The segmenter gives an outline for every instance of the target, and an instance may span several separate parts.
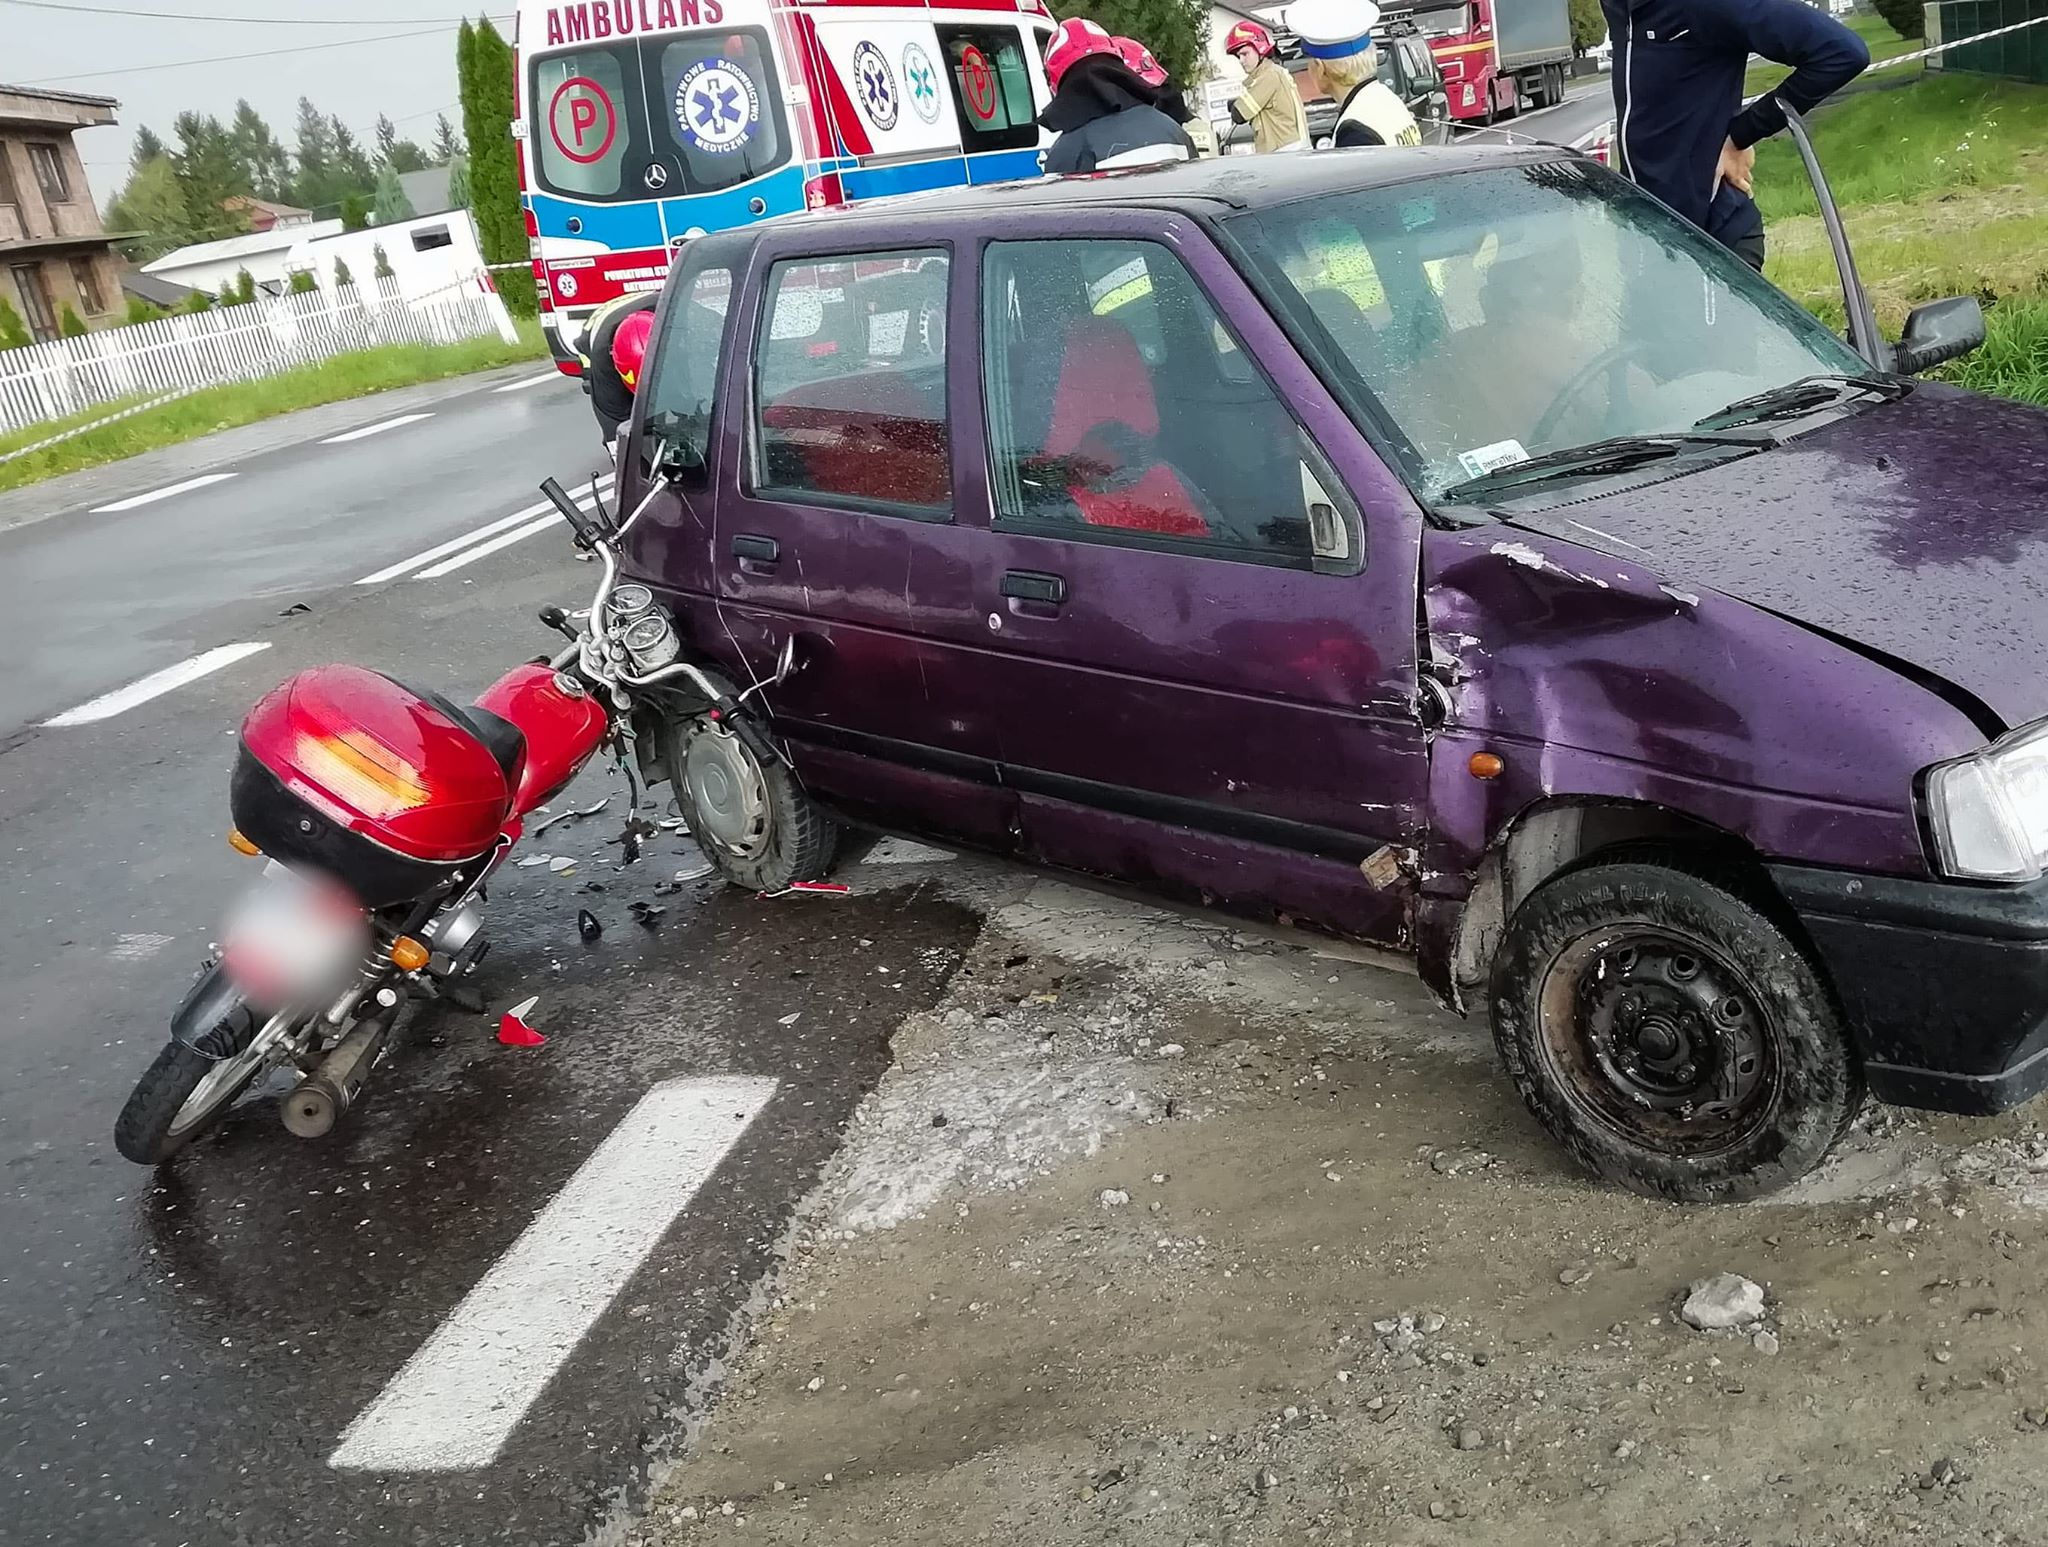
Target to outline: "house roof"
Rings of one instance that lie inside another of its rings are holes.
[[[0,93],[28,98],[38,98],[74,104],[103,107],[113,109],[119,106],[118,99],[100,95],[64,91],[38,87],[19,86],[0,83]]]
[[[284,203],[247,196],[235,195],[223,200],[222,208],[232,210],[261,210],[278,217],[310,215],[310,210]]]
[[[124,293],[137,297],[151,304],[167,308],[177,306],[193,293],[192,288],[139,270],[125,270],[120,277],[120,284]]]
[[[196,264],[229,260],[283,251],[309,238],[333,234],[342,230],[343,224],[338,218],[275,228],[186,246],[165,254],[142,267],[145,273],[173,272]]]
[[[416,216],[443,213],[452,207],[449,195],[450,168],[443,165],[400,174],[398,180]]]

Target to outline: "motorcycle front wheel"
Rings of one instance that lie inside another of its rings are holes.
[[[114,1135],[117,1152],[134,1163],[154,1166],[169,1159],[215,1125],[253,1080],[269,1066],[270,1040],[259,1035],[247,1048],[223,1058],[210,1056],[174,1041],[167,1044],[140,1078],[116,1120]]]

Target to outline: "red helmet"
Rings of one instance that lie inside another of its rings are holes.
[[[1117,36],[1113,40],[1117,52],[1124,65],[1148,85],[1155,87],[1164,86],[1168,79],[1167,73],[1148,49],[1136,40],[1125,36]]]
[[[612,361],[625,385],[632,390],[637,390],[637,383],[653,326],[653,312],[649,309],[635,312],[622,321],[614,331],[611,349]]]
[[[1055,92],[1068,70],[1082,59],[1097,55],[1120,58],[1118,41],[1096,22],[1080,18],[1062,21],[1053,35],[1045,60],[1048,83]]]
[[[1244,19],[1232,27],[1225,40],[1225,52],[1233,55],[1240,49],[1247,46],[1252,48],[1262,57],[1271,56],[1277,49],[1272,35],[1265,27],[1254,21]]]

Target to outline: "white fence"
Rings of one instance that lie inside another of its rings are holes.
[[[398,343],[450,343],[496,333],[510,343],[518,340],[501,300],[479,277],[409,301],[390,278],[160,318],[152,321],[0,352],[0,430],[13,430],[139,396],[172,397],[231,382],[256,379],[347,352]]]

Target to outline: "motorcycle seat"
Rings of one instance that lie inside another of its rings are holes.
[[[440,693],[401,683],[407,690],[431,705],[455,724],[471,733],[490,753],[504,775],[509,788],[517,788],[528,745],[524,733],[515,723],[479,705],[459,705]]]

